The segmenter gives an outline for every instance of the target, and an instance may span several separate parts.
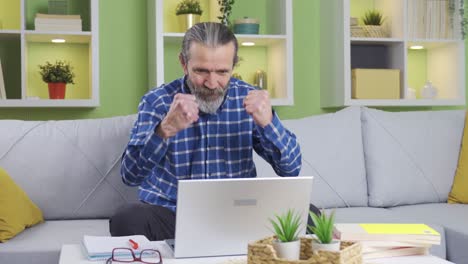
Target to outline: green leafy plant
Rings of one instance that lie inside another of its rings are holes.
[[[381,12],[375,9],[371,10],[366,11],[362,19],[364,24],[367,25],[382,25],[384,20],[384,18]]]
[[[47,83],[69,83],[74,84],[74,80],[75,74],[72,72],[73,68],[69,62],[59,60],[53,64],[48,61],[43,65],[39,65],[40,70],[39,72],[41,76],[43,81]]]
[[[183,1],[179,2],[176,8],[176,15],[189,14],[193,14],[202,15],[203,11],[201,8],[200,2],[197,0],[181,0]]]
[[[308,225],[308,229],[315,234],[317,238],[321,244],[328,244],[332,242],[333,238],[333,234],[335,215],[335,211],[333,211],[328,215],[327,215],[324,210],[320,215],[316,215],[314,212],[310,211],[309,213],[312,219],[315,226]]]
[[[220,21],[220,22],[225,25],[228,26],[230,25],[229,17],[230,17],[232,10],[232,6],[234,5],[235,1],[236,0],[218,0],[218,3],[220,7],[221,16],[216,17],[221,20]]]
[[[298,238],[299,228],[301,224],[300,215],[293,210],[288,210],[286,213],[279,216],[275,214],[275,219],[269,219],[274,229],[273,231],[277,237],[279,241],[284,242],[289,242],[296,241]]]

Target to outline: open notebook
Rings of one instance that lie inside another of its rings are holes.
[[[134,253],[138,256],[142,250],[147,249],[153,249],[158,250],[163,258],[172,256],[171,250],[169,248],[164,242],[160,241],[149,241],[146,237],[142,235],[122,236],[118,237],[104,236],[94,236],[84,235],[82,242],[82,246],[85,256],[90,260],[106,260],[111,257],[113,248],[132,248],[133,243],[130,243],[130,239],[139,245],[136,249],[132,249]],[[128,256],[128,257],[132,256],[130,254],[122,255],[122,257]]]

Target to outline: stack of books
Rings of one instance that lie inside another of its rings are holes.
[[[425,224],[385,224],[367,223],[365,224],[335,224],[334,236],[342,240],[351,241],[357,241],[361,242],[363,250],[363,258],[368,259],[390,257],[416,255],[427,255],[431,246],[440,244],[441,238],[439,233]]]
[[[35,30],[42,31],[82,31],[82,21],[80,15],[65,15],[49,14],[45,14],[37,13],[35,19]]]

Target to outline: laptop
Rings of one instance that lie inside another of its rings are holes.
[[[273,235],[271,224],[269,218],[286,213],[288,209],[293,209],[301,215],[302,223],[299,235],[305,235],[313,177],[300,177],[251,178],[192,180],[179,180],[176,220],[175,240],[173,241],[174,257],[179,258],[242,255],[247,254],[248,243]]]

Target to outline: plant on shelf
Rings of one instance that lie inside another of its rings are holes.
[[[220,21],[223,25],[230,26],[230,22],[229,18],[231,14],[232,10],[232,6],[234,5],[235,1],[236,0],[218,0],[218,3],[220,7],[221,16],[216,17],[221,20]]]
[[[364,17],[363,15],[362,20],[365,26],[363,28],[367,37],[386,37],[386,35],[382,27],[383,24],[385,19],[380,11],[375,9],[373,9],[365,12]]]
[[[179,17],[181,29],[183,31],[185,31],[190,28],[195,24],[200,22],[200,16],[202,15],[203,11],[201,7],[200,2],[197,0],[181,0],[176,7],[176,15]]]
[[[189,14],[193,14],[202,15],[203,11],[201,8],[200,2],[197,0],[181,0],[183,1],[179,2],[176,8],[176,15]]]
[[[363,23],[366,25],[375,25],[379,26],[383,24],[384,19],[382,13],[379,11],[375,9],[371,10],[366,11],[362,19]]]
[[[70,83],[74,85],[74,79],[75,75],[73,72],[73,68],[69,62],[58,60],[53,64],[48,61],[45,64],[37,66],[40,68],[39,72],[44,82],[48,83],[49,95],[49,99],[65,99],[65,92],[66,84]]]
[[[273,245],[277,253],[278,257],[293,260],[299,259],[300,251],[300,241],[298,238],[301,223],[300,214],[296,213],[294,210],[290,209],[285,213],[279,216],[275,214],[275,219],[269,219],[269,220],[273,227],[273,231],[277,239]]]
[[[314,233],[314,239],[312,242],[312,249],[315,253],[319,250],[334,251],[339,251],[340,247],[340,241],[333,239],[333,235],[335,216],[335,211],[332,211],[328,216],[324,210],[320,214],[316,214],[311,211],[309,213],[315,226],[309,225],[308,228],[310,232]]]

